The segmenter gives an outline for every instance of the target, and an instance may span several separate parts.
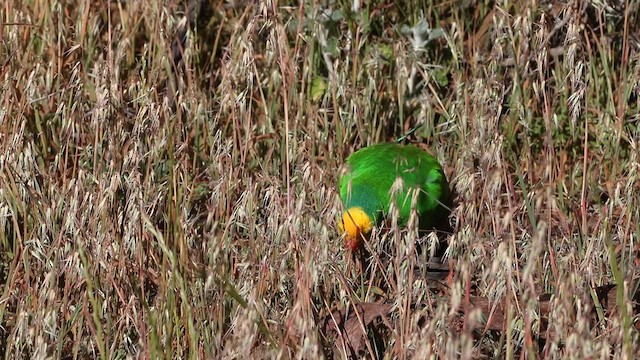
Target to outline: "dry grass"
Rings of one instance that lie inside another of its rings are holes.
[[[354,351],[369,358],[632,358],[638,355],[637,315],[633,306],[640,269],[639,121],[640,101],[640,4],[636,2],[547,4],[431,3],[412,5],[386,1],[363,4],[356,12],[347,1],[324,7],[273,2],[193,1],[191,16],[182,2],[31,1],[6,2],[0,10],[0,295],[0,347],[8,358],[339,358],[351,352],[325,322],[331,314],[340,315],[362,303],[384,301],[384,307],[350,322],[350,333],[368,331]],[[347,253],[333,223],[341,211],[335,181],[344,157],[364,145],[395,139],[420,123],[424,125],[407,140],[427,145],[444,165],[457,196],[447,254],[455,261],[456,274],[448,289],[437,290],[413,269],[425,259],[416,253],[416,229],[375,233],[371,267],[358,270]],[[481,331],[469,324],[478,313],[467,314],[456,327],[451,318],[473,295],[504,304],[502,330]],[[613,313],[591,309],[597,285],[617,284]],[[539,296],[550,294],[547,332],[542,330]],[[426,43],[415,37],[428,27],[445,30]]]

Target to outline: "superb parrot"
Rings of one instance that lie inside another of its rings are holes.
[[[363,148],[350,155],[346,161],[347,165],[339,180],[340,195],[345,210],[339,220],[338,226],[340,233],[345,235],[347,248],[354,251],[362,244],[363,239],[369,235],[374,225],[380,222],[389,214],[392,198],[395,199],[395,206],[398,210],[398,226],[406,225],[410,215],[413,203],[419,216],[419,230],[428,230],[439,226],[446,221],[449,213],[449,186],[442,167],[434,157],[416,146],[396,143],[382,143]],[[417,190],[417,199],[412,199]]]

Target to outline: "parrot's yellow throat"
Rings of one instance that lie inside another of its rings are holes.
[[[338,225],[340,233],[342,234],[346,233],[346,247],[353,251],[357,249],[364,237],[368,236],[373,226],[373,223],[370,217],[359,207],[351,207],[343,213],[342,218]]]

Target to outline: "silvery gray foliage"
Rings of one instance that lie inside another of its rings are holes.
[[[429,42],[439,38],[445,37],[445,31],[441,28],[437,28],[433,29],[429,27],[423,16],[418,23],[413,26],[403,25],[400,31],[401,33],[409,38],[415,55],[424,50]],[[407,84],[409,93],[413,93],[418,85],[416,84],[417,72],[415,62],[411,66],[411,72]]]
[[[441,38],[445,36],[444,30],[440,28],[431,29],[423,17],[417,24],[411,27],[405,25],[400,29],[401,33],[409,38],[412,44],[414,51],[418,51],[424,49],[428,43],[436,39]]]

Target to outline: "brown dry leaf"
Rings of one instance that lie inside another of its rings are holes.
[[[387,316],[393,309],[393,305],[389,303],[375,303],[367,302],[365,303],[360,303],[337,310],[328,315],[323,322],[322,331],[327,338],[330,333],[334,333],[336,341],[335,346],[338,352],[341,353],[346,350],[348,356],[356,357],[360,351],[366,348],[366,342],[365,338],[367,330],[367,326],[375,320],[381,318],[388,327],[389,323]],[[357,312],[354,311],[354,307]]]

